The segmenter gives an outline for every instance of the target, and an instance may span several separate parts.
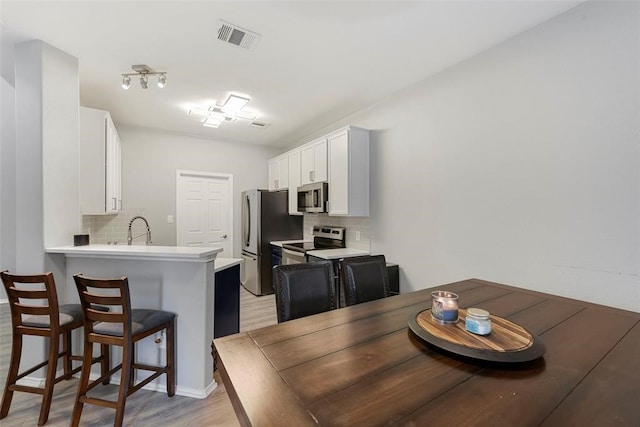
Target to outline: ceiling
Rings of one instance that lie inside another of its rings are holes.
[[[78,58],[81,105],[110,111],[117,126],[125,124],[212,139],[278,146],[304,142],[305,136],[505,40],[577,5],[581,1],[514,0],[492,1],[241,1],[10,1],[0,0],[0,18],[2,25],[3,58],[7,64],[7,44],[37,38]],[[215,101],[223,103],[230,93],[246,94],[252,99],[247,108],[259,113],[258,119],[271,124],[265,129],[252,128],[243,120],[223,124],[218,128],[203,127],[198,119],[186,113],[192,107],[207,107]],[[155,70],[167,72],[168,85],[160,90],[151,77],[149,89],[143,90],[135,79],[129,91],[121,88],[121,74],[131,72],[132,64],[145,64]],[[251,51],[217,40],[220,19],[260,34],[260,40]]]

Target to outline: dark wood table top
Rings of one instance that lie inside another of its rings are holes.
[[[425,343],[408,328],[408,317],[430,307],[430,292],[436,288],[414,292],[341,309],[215,340],[218,367],[240,423],[253,426],[358,425],[519,425],[575,426],[640,425],[640,314],[474,279],[436,287],[458,293],[460,308],[480,307],[521,326],[543,341],[546,348],[544,356],[531,362],[499,364],[461,357]]]

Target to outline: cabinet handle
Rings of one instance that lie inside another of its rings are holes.
[[[310,181],[312,182],[315,181],[315,171],[310,171],[309,173],[310,177]]]
[[[117,210],[117,198],[115,197],[112,198],[113,202],[113,210]]]
[[[274,186],[277,190],[279,188],[279,184],[278,181],[280,180],[276,179],[274,181]]]

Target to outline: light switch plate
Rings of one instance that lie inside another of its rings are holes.
[[[167,218],[167,223],[171,224],[174,223],[174,216],[172,215],[168,215]]]

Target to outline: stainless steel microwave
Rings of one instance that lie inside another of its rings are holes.
[[[304,185],[297,188],[298,212],[310,212],[315,213],[327,211],[328,191],[328,184],[325,182],[321,182],[317,183],[313,183]]]

